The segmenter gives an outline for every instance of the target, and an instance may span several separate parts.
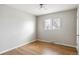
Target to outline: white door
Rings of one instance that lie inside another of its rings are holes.
[[[79,9],[78,7],[77,16],[77,37],[79,34]]]
[[[77,46],[78,56],[79,54],[79,36],[77,36]]]
[[[77,14],[77,49],[79,55],[79,9],[78,7]]]

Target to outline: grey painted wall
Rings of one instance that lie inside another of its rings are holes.
[[[27,13],[25,13],[16,9],[12,8],[9,7],[4,5],[0,5],[0,52],[5,51],[5,50],[10,49],[19,45],[30,42],[34,40],[35,40],[36,37],[34,36],[36,36],[35,31],[35,27],[36,23],[35,25],[36,21],[36,17]]]
[[[76,45],[76,21],[77,15],[76,17],[77,10],[75,9],[71,10],[69,10],[55,13],[53,13],[45,15],[37,16],[37,24],[38,22],[37,29],[37,34],[38,38],[37,36],[38,40],[49,42],[55,43],[59,44],[64,45],[75,47]],[[55,30],[47,31],[49,30],[44,30],[44,26],[43,23],[45,19],[50,19],[51,17],[52,19],[55,18],[61,18],[61,29],[59,30]]]

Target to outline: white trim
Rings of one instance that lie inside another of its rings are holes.
[[[56,42],[52,42],[44,40],[37,39],[39,40],[37,41],[40,41],[52,43],[58,44],[66,46],[72,47],[76,48],[76,46],[65,44]]]
[[[37,40],[32,40],[32,41],[22,44],[12,48],[4,50],[5,51],[0,52],[0,54],[3,54],[4,53],[12,50],[20,47],[30,43],[35,41]]]

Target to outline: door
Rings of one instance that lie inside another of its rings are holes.
[[[79,55],[79,9],[78,7],[77,14],[77,49]]]

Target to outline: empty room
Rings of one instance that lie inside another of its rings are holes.
[[[79,53],[79,5],[77,4],[0,4],[0,55],[78,55]]]

